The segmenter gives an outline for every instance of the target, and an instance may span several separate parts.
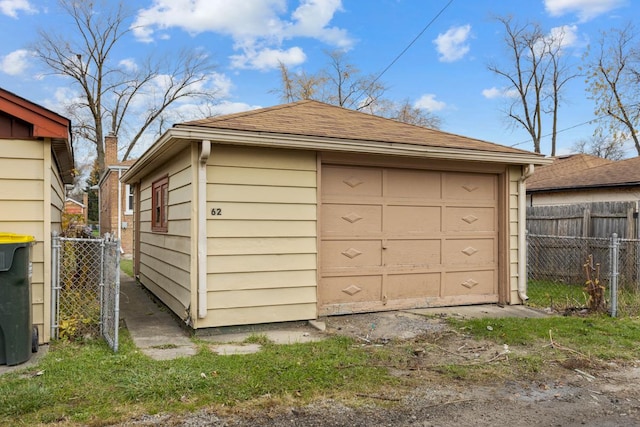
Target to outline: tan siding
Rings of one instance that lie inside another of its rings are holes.
[[[18,180],[43,180],[44,176],[44,164],[43,160],[37,159],[4,159],[3,166],[0,170],[0,182],[3,180],[9,180],[13,179]],[[43,142],[36,141],[40,144]]]
[[[261,307],[268,306],[275,307],[283,305],[287,305],[305,303],[315,303],[316,299],[316,289],[314,285],[309,287],[296,287],[285,289],[279,289],[276,293],[271,289],[237,290],[209,293],[208,305],[211,310],[230,308]]]
[[[290,253],[297,251],[296,253],[316,253],[316,238],[267,237],[267,238],[260,237],[250,238],[228,238],[218,237],[220,238],[208,239],[208,248],[207,253],[211,255],[270,254],[279,254]]]
[[[191,293],[190,285],[191,275],[191,254],[191,181],[190,150],[186,149],[141,182],[140,205],[140,281],[178,315],[184,319],[186,315],[186,309],[190,305]],[[167,233],[151,232],[151,187],[153,182],[167,173],[169,177],[169,224]]]
[[[309,319],[316,317],[317,269],[316,221],[317,217],[316,156],[314,152],[221,146],[214,146],[207,168],[207,180],[208,314],[205,319],[198,319],[198,327],[206,327]],[[210,215],[214,209],[220,215]]]
[[[0,200],[41,200],[43,192],[43,180],[24,180],[20,181],[11,179],[12,180],[0,180]]]
[[[43,201],[32,201],[12,200],[6,201],[0,200],[0,212],[2,212],[2,218],[7,221],[44,221],[44,214]]]
[[[311,303],[290,305],[255,307],[219,309],[214,312],[215,315],[208,316],[207,321],[207,327],[212,327],[232,325],[239,325],[277,322],[294,321],[302,319],[311,319],[317,317],[317,307],[315,302]]]
[[[31,251],[31,260],[33,264],[32,287],[32,301],[33,323],[39,327],[41,342],[47,342],[49,338],[49,320],[45,313],[49,293],[50,277],[45,277],[45,271],[49,271],[50,236],[47,235],[51,225],[45,225],[45,220],[51,217],[50,207],[44,205],[50,198],[50,189],[45,190],[46,183],[51,181],[51,170],[45,171],[45,164],[50,164],[50,145],[40,140],[14,140],[0,139],[0,232],[7,232],[33,236],[37,240]]]
[[[315,271],[311,270],[303,270],[301,271],[281,271],[259,272],[250,272],[242,273],[238,272],[214,274],[209,274],[209,291],[216,291],[254,289],[279,288],[305,286],[315,286],[317,280]]]
[[[315,222],[309,221],[277,221],[257,220],[251,221],[218,219],[220,220],[210,221],[207,225],[207,233],[208,237],[274,237],[316,237],[316,227]]]
[[[263,185],[303,187],[313,187],[316,183],[316,174],[312,171],[264,169],[249,169],[252,173],[246,174],[248,168],[211,166],[207,170],[207,178],[209,183],[240,185]]]
[[[208,257],[208,272],[213,273],[247,272],[256,271],[280,271],[303,270],[308,270],[311,265],[315,266],[316,254],[295,254],[271,255],[248,255],[226,256],[212,256]]]

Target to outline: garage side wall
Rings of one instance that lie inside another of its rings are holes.
[[[210,327],[314,319],[317,315],[317,276],[316,209],[317,201],[316,154],[312,152],[259,148],[250,148],[215,145],[212,150],[207,169],[207,241],[208,313],[205,319],[198,319],[198,327]]]
[[[144,178],[140,185],[140,239],[139,272],[140,282],[161,300],[178,316],[189,323],[189,309],[191,298],[191,222],[192,197],[191,149],[186,147],[169,162],[155,170],[153,174]],[[164,176],[168,176],[168,232],[154,232],[151,225],[152,217],[152,183]]]
[[[50,237],[45,234],[50,227],[45,227],[45,216],[49,216],[50,207],[45,205],[45,197],[50,198],[49,192],[45,193],[45,183],[52,180],[52,170],[45,171],[45,163],[51,164],[50,160],[45,162],[45,156],[50,156],[50,145],[38,140],[22,140],[0,139],[0,232],[6,232],[34,236],[36,243],[33,247],[31,255],[31,260],[33,264],[32,289],[33,322],[40,328],[40,337],[46,342],[49,328],[45,326],[45,283],[47,291],[51,281],[45,282],[45,259],[50,263],[50,258],[45,258],[45,249],[50,253],[50,248],[44,247],[50,244]]]

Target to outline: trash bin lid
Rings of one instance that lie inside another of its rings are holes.
[[[26,243],[32,242],[36,241],[34,237],[29,235],[23,235],[19,234],[11,233],[0,232],[0,244]]]

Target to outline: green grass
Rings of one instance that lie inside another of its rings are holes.
[[[318,396],[369,391],[395,382],[383,369],[370,362],[372,355],[365,350],[354,346],[350,339],[337,337],[316,343],[285,345],[276,345],[265,342],[262,350],[254,355],[220,356],[210,351],[203,345],[195,356],[166,361],[151,360],[136,349],[124,330],[121,336],[120,351],[114,355],[101,340],[81,345],[65,342],[56,342],[40,364],[27,372],[7,374],[0,378],[0,425],[27,425],[65,421],[78,424],[99,424],[120,421],[138,413],[179,412],[215,405],[233,406],[268,395],[275,399],[295,399],[302,401]],[[33,375],[40,370],[43,375]]]
[[[129,259],[121,259],[120,262],[120,267],[121,271],[128,275],[128,276],[133,277],[134,273],[133,272],[133,260]]]
[[[120,351],[114,355],[103,341],[91,341],[81,344],[60,341],[52,343],[48,354],[33,368],[0,376],[0,425],[29,425],[53,423],[72,425],[102,425],[121,422],[139,414],[178,413],[205,408],[267,409],[279,405],[303,405],[317,398],[352,399],[354,395],[393,394],[424,383],[424,378],[392,375],[393,370],[411,370],[417,360],[414,354],[415,347],[428,348],[440,335],[422,337],[415,340],[392,342],[384,346],[362,346],[348,337],[332,337],[320,342],[286,345],[274,345],[263,334],[252,335],[246,342],[261,343],[263,349],[255,354],[222,356],[210,351],[205,342],[194,340],[199,349],[195,356],[159,362],[148,358],[134,346],[126,329],[121,329]],[[417,372],[430,371],[444,380],[466,381],[470,386],[475,381],[494,381],[501,379],[536,378],[567,360],[580,359],[597,366],[599,361],[615,361],[621,363],[640,359],[640,318],[613,319],[606,316],[570,317],[554,316],[542,318],[519,318],[448,320],[456,335],[460,334],[508,345],[513,350],[508,360],[502,359],[494,363],[452,362],[445,356],[420,368]]]
[[[549,307],[560,310],[568,308],[586,307],[588,303],[588,294],[586,293],[584,284],[570,284],[559,282],[544,280],[533,280],[528,282],[527,295],[529,297],[528,304],[535,307]]]
[[[595,315],[586,317],[576,316],[556,316],[540,318],[511,318],[489,319],[475,319],[460,321],[451,320],[453,325],[479,338],[492,340],[501,344],[516,345],[539,348],[553,341],[564,347],[570,348],[586,356],[593,357],[603,360],[636,360],[640,355],[640,318],[611,318],[605,315]]]

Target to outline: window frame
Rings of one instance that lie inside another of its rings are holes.
[[[127,184],[125,184],[125,209],[124,214],[127,215],[133,215],[134,203],[134,186]]]
[[[152,183],[152,220],[151,227],[153,232],[168,232],[168,176],[165,176]]]

